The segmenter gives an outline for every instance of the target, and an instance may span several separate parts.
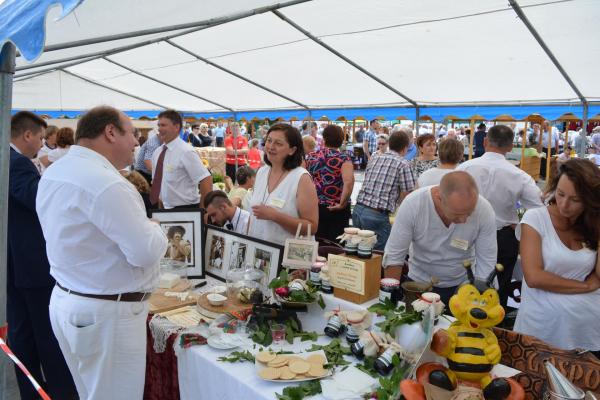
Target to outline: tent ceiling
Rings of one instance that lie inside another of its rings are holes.
[[[115,0],[86,0],[73,14],[58,22],[53,21],[60,10],[52,8],[47,17],[47,46],[156,28],[164,32],[46,52],[32,65],[18,58],[18,67],[26,68],[57,60],[61,63],[17,71],[17,76],[45,72],[52,67],[61,68],[102,86],[99,91],[108,95],[113,87],[122,101],[129,94],[145,100],[132,102],[126,109],[155,110],[161,108],[148,102],[191,112],[217,112],[278,109],[411,106],[398,92],[424,105],[580,102],[578,97],[506,0],[462,0],[458,3],[439,0],[374,0],[367,3],[360,0],[319,0],[285,3],[277,11],[351,61],[346,62],[270,11],[238,19],[261,7],[277,7],[276,1],[254,0],[220,2],[216,0],[164,2],[156,0],[119,2]],[[600,65],[600,24],[600,3],[596,0],[518,0],[522,9],[575,84],[588,100],[600,99],[600,85],[593,66]],[[14,83],[15,108],[58,109],[66,106],[49,96],[36,96],[36,91],[46,93],[51,87],[63,93],[70,89],[61,80],[66,74],[50,72],[42,75],[19,79]],[[100,102],[98,98],[78,94],[79,102],[71,109],[86,109]],[[99,58],[75,65],[73,58],[93,55]],[[208,27],[205,23],[224,19],[232,21]],[[100,58],[102,51],[111,52],[105,59]],[[172,36],[171,44],[159,39]],[[129,46],[127,51],[114,51],[124,46]],[[373,75],[364,74],[357,66]],[[78,79],[69,75],[69,82]]]

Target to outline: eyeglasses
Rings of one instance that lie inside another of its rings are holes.
[[[385,142],[381,142],[376,145],[380,146],[384,146],[388,144]]]

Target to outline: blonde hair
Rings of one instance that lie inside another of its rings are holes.
[[[306,153],[311,152],[316,148],[316,141],[312,136],[308,135],[302,138],[303,144],[306,149]]]

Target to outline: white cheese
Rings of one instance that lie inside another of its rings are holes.
[[[180,280],[180,276],[176,274],[170,273],[169,274],[168,272],[161,275],[159,281],[158,287],[160,288],[169,289],[173,287],[178,284]]]

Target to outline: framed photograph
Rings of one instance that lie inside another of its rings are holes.
[[[310,268],[315,261],[318,254],[318,242],[309,240],[297,239],[287,239],[285,243],[283,261],[284,265],[294,268]]]
[[[176,269],[185,268],[187,273],[188,278],[199,278],[203,279],[205,274],[205,259],[202,246],[203,240],[203,217],[201,209],[184,209],[152,210],[152,218],[159,220],[160,225],[168,239],[168,245],[167,250],[161,261],[161,267],[168,269]]]
[[[267,285],[271,280],[277,276],[281,268],[283,257],[283,246],[251,237],[211,225],[206,225],[206,238],[204,250],[206,270],[206,274],[222,281],[226,281],[227,273],[230,269],[237,268],[242,268],[247,265],[251,265],[263,271],[265,274],[263,285]]]

